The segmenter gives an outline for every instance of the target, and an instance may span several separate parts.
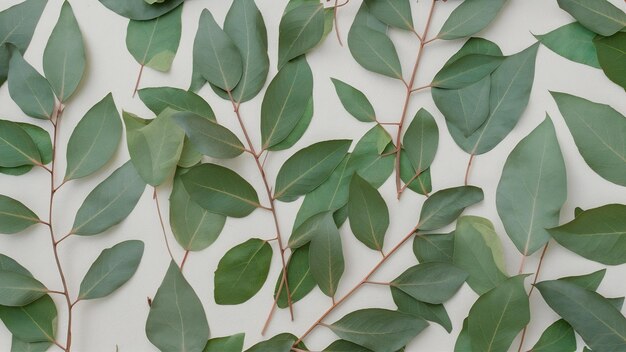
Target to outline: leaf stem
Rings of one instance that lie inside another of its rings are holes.
[[[337,17],[339,8],[338,3],[339,0],[335,0],[333,11],[333,18],[335,31],[337,39],[341,47],[343,44],[340,34],[338,23],[338,19]],[[347,0],[343,5],[347,4]]]
[[[473,152],[470,156],[467,166],[464,179],[464,183],[466,186],[468,185],[469,177],[470,172],[473,161],[475,157],[475,155]]]
[[[161,209],[156,187],[154,187],[153,196],[154,201],[155,199],[156,208],[163,236],[166,246],[168,252],[171,259],[175,264],[177,262],[176,261],[173,254],[168,240]]]
[[[140,83],[144,69],[145,65],[141,64],[140,67],[140,68],[136,82],[133,92],[132,97],[134,98],[139,88]]]
[[[180,271],[182,272],[186,263],[187,260],[190,253],[190,250],[186,250],[180,265]]]

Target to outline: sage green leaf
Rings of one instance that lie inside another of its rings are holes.
[[[431,304],[417,300],[400,289],[392,285],[390,288],[393,300],[396,305],[401,312],[417,316],[426,320],[434,322],[442,326],[449,333],[452,331],[452,324],[445,308],[442,304]]]
[[[503,56],[502,52],[497,44],[486,39],[477,37],[470,37],[464,44],[455,54],[448,59],[444,65],[444,67],[447,67],[456,61],[465,56],[474,54],[481,55],[499,56]]]
[[[391,286],[398,288],[417,300],[428,303],[435,304],[443,303],[451,298],[457,292],[468,277],[467,273],[451,264],[434,262],[418,264],[408,269],[391,282]]]
[[[33,165],[22,165],[24,166],[12,167],[0,167],[0,173],[3,174],[13,176],[19,176],[23,175],[27,173],[33,169]]]
[[[345,268],[342,243],[340,234],[336,226],[333,226],[311,238],[309,250],[309,258],[311,274],[323,293],[330,297],[335,297],[340,280]]]
[[[52,159],[52,142],[49,133],[41,127],[31,124],[18,122],[17,124],[30,136],[32,140],[36,145],[39,152],[40,158],[42,164],[46,165],[50,163]]]
[[[471,342],[469,334],[468,321],[468,317],[463,320],[462,330],[460,331],[455,344],[454,352],[473,352],[471,346]]]
[[[205,155],[216,158],[233,158],[243,153],[246,149],[233,132],[217,123],[203,117],[190,112],[179,112],[172,116],[174,121],[183,129],[191,142],[194,149]]]
[[[337,340],[323,350],[325,352],[371,352],[371,350],[348,341],[344,340]]]
[[[559,7],[566,11],[576,19],[580,23],[592,31],[604,36],[610,36],[623,29],[626,25],[626,14],[620,9],[606,0],[557,0]]]
[[[71,6],[69,2],[64,1],[61,10],[59,18],[50,36],[43,55],[43,70],[46,77],[59,101],[64,102],[74,93],[80,82],[84,74],[86,64],[85,51],[81,32]]]
[[[167,178],[174,174],[182,149],[185,133],[173,120],[174,110],[167,109],[152,120],[144,120],[130,113],[123,112],[123,117],[127,132],[127,144],[132,163],[145,182],[155,187],[165,182]]]
[[[194,59],[194,66],[197,61],[199,72],[203,78],[212,84],[226,91],[232,91],[239,82],[242,76],[243,68],[242,58],[240,52],[231,39],[217,24],[210,11],[204,9],[201,15],[197,34],[195,39],[193,55]]]
[[[11,46],[9,49],[11,57],[9,67],[8,87],[10,96],[25,114],[31,117],[41,119],[51,119],[55,105],[55,97],[51,87],[47,80],[25,60],[20,53],[15,47]]]
[[[86,236],[98,234],[119,223],[127,217],[135,207],[144,192],[146,184],[139,175],[131,162],[126,162],[91,191],[82,204],[76,215],[71,233],[78,235]]]
[[[453,264],[469,273],[467,282],[472,289],[480,295],[489,291],[508,278],[504,258],[503,249],[499,238],[491,222],[484,218],[472,216],[462,216],[458,221],[454,236],[454,247]]]
[[[12,198],[0,194],[0,233],[7,234],[12,234],[17,233],[33,225],[41,222],[36,214],[20,202]]]
[[[368,5],[364,0],[361,5],[355,17],[353,22],[352,27],[359,26],[365,26],[382,33],[386,33],[388,30],[388,25],[384,23],[372,14]]]
[[[364,3],[367,4],[370,13],[387,25],[411,31],[414,30],[411,8],[409,0],[365,0]]]
[[[611,204],[587,210],[570,222],[566,224],[548,230],[551,236],[560,244],[566,248],[588,259],[609,265],[617,265],[626,263],[626,205],[618,204]]]
[[[182,4],[184,0],[170,0],[160,3],[150,4],[143,0],[99,0],[104,6],[124,17],[134,20],[150,20],[156,18],[165,14]]]
[[[432,184],[430,168],[422,171],[418,174],[418,171],[412,164],[403,149],[401,153],[400,173],[401,179],[407,186],[407,188],[419,194],[428,195],[432,190]]]
[[[471,341],[472,350],[476,351],[493,352],[501,351],[506,352],[519,332],[527,325],[530,320],[529,300],[524,287],[524,274],[507,279],[492,290],[479,297],[470,310],[468,317],[468,329]]]
[[[460,89],[471,85],[481,80],[492,73],[496,69],[500,66],[504,58],[500,56],[474,54],[470,54],[462,57],[443,68],[435,76],[431,84],[433,87],[451,89]]]
[[[20,340],[13,335],[11,346],[11,352],[45,352],[49,349],[52,344],[51,342],[37,342],[31,343]]]
[[[182,172],[175,175],[172,192],[170,198],[170,225],[174,236],[183,249],[191,251],[200,251],[210,246],[217,238],[221,232],[226,222],[226,216],[212,213],[203,208],[193,201],[183,185],[182,176]]]
[[[135,59],[140,65],[149,67],[162,72],[167,72],[170,68],[179,46],[181,35],[182,22],[181,17],[183,7],[181,6],[161,16],[151,20],[143,21],[131,20],[128,25],[126,36],[126,45],[128,50]]]
[[[487,27],[495,18],[507,1],[505,0],[473,0],[471,1],[465,1],[458,6],[450,15],[443,25],[437,37],[437,38],[449,40],[472,36]]]
[[[309,245],[308,244],[295,249],[290,256],[287,266],[287,273],[288,285],[290,290],[292,303],[299,301],[311,292],[317,284],[312,276],[309,260]],[[277,304],[279,308],[286,308],[289,306],[286,289],[282,284],[283,276],[282,272],[277,281],[274,293],[274,297],[277,298]],[[276,297],[281,286],[280,295]]]
[[[280,142],[272,146],[267,148],[267,150],[272,151],[276,151],[285,150],[290,148],[297,143],[304,134],[308,128],[312,120],[314,111],[314,105],[313,96],[311,96],[306,106],[305,110],[296,125],[286,138]]]
[[[626,56],[626,32],[619,32],[609,37],[597,37],[593,42],[597,51],[598,58],[600,65],[608,78],[617,84],[626,89],[626,70],[624,67],[623,63]]]
[[[619,312],[623,307],[623,305],[626,299],[626,297],[618,297],[614,298],[607,298],[607,299],[611,305],[617,309]]]
[[[93,263],[81,282],[78,299],[85,300],[100,298],[108,296],[128,281],[136,272],[144,252],[144,242],[136,240],[130,240],[119,243],[112,247],[103,250],[97,259]]]
[[[420,231],[427,231],[436,230],[445,226],[457,219],[464,209],[483,200],[484,196],[480,188],[472,186],[462,186],[441,190],[433,194],[425,201],[421,211],[420,218],[418,226]]]
[[[604,277],[606,273],[606,269],[602,269],[592,273],[584,275],[565,277],[558,279],[567,282],[573,283],[588,290],[593,291],[597,290]]]
[[[329,211],[321,213],[312,216],[307,219],[292,232],[287,244],[289,248],[295,249],[303,246],[310,242],[313,238],[322,236],[326,233],[334,231],[337,227],[333,220],[332,212]]]
[[[241,333],[230,336],[210,339],[202,352],[243,352],[244,338],[246,334]]]
[[[276,179],[274,197],[276,199],[284,201],[290,201],[315,189],[329,177],[333,171],[341,162],[345,156],[351,143],[351,140],[331,140],[314,144],[300,150],[290,157],[283,165],[279,171]]]
[[[536,285],[544,299],[553,310],[569,323],[591,349],[598,351],[617,352],[623,350],[626,346],[626,319],[608,300],[596,293],[585,289],[575,284],[558,280],[541,282]]]
[[[560,319],[548,327],[542,334],[540,338],[531,350],[534,352],[548,352],[552,351],[569,352],[576,352],[576,339],[574,331],[571,325],[569,325],[565,320]]]
[[[275,336],[268,340],[260,342],[249,348],[244,352],[290,352],[294,344],[298,339],[298,338],[291,334],[287,333],[283,333]],[[301,348],[305,348],[304,344],[300,343],[295,347]]]
[[[47,288],[40,282],[29,275],[25,275],[9,271],[0,271],[0,305],[16,307],[24,306],[40,298],[48,292]]]
[[[548,115],[545,120],[518,144],[508,156],[497,188],[496,197],[497,210],[508,235],[521,253],[526,256],[531,255],[548,242],[551,237],[545,229],[558,225],[561,209],[567,197],[567,185],[565,165],[554,127]]]
[[[122,135],[122,122],[113,98],[111,93],[110,93],[91,108],[79,122],[72,133],[68,142],[67,149],[67,168],[64,180],[70,180],[85,177],[90,175],[102,168],[113,156],[116,151]]]
[[[348,215],[352,231],[358,240],[373,250],[382,251],[386,232],[389,226],[389,211],[385,201],[376,189],[359,175],[355,173],[352,178],[350,185],[348,208]]]
[[[607,105],[592,102],[569,94],[551,92],[571,132],[578,149],[585,161],[594,171],[607,180],[626,187],[626,145],[623,137],[626,132],[626,117]]]
[[[361,66],[370,71],[394,78],[402,80],[402,69],[395,46],[386,33],[376,30],[364,25],[359,24],[355,21],[350,30],[348,36],[348,45],[351,53],[354,58]]]
[[[331,79],[337,94],[344,108],[353,116],[358,120],[364,122],[376,122],[376,115],[374,109],[368,99],[363,93],[352,86],[340,80],[331,77]]]
[[[190,112],[208,119],[214,122],[217,122],[213,111],[209,104],[201,97],[195,93],[177,88],[169,87],[155,87],[153,88],[145,88],[138,91],[140,98],[149,109],[157,115],[160,114],[168,108],[182,112]]]
[[[57,323],[57,312],[55,304],[48,294],[25,306],[17,307],[0,306],[0,318],[4,323],[13,336],[25,342],[54,342],[55,338]]]
[[[32,274],[23,266],[13,259],[5,255],[0,254],[0,271],[7,271],[11,272],[32,277]]]
[[[426,234],[414,237],[413,252],[420,263],[438,262],[447,263],[452,263],[454,250],[454,233],[450,233],[446,234]]]
[[[285,13],[281,19],[279,27],[278,66],[279,70],[289,61],[307,52],[318,44],[322,40],[324,33],[324,7],[321,3],[313,2],[308,2],[297,6]]]
[[[281,142],[289,136],[303,116],[308,103],[312,96],[313,82],[312,72],[305,58],[303,57],[285,64],[270,83],[265,93],[261,108],[261,136],[263,148],[266,149]]]
[[[184,186],[193,201],[203,208],[213,213],[239,218],[247,216],[258,207],[260,207],[258,196],[255,190],[246,180],[230,169],[214,164],[202,164],[191,168],[188,172],[181,176]]]
[[[584,64],[596,68],[600,68],[600,65],[594,44],[595,33],[589,30],[577,22],[574,22],[560,27],[548,33],[541,35],[534,35],[545,46],[559,55],[572,61]]]
[[[409,125],[403,137],[403,146],[407,156],[416,172],[420,174],[429,168],[435,157],[438,147],[439,133],[437,125],[433,117],[429,112],[422,108],[416,114],[414,118]]]
[[[348,166],[358,173],[362,177],[375,187],[378,188],[387,180],[393,171],[395,158],[392,152],[396,150],[392,142],[389,133],[381,126],[376,124],[359,140],[352,151]]]
[[[428,323],[424,320],[415,316],[397,311],[373,308],[360,310],[351,313],[329,326],[329,327],[335,334],[344,339],[370,349],[375,352],[394,352],[402,348],[424,329],[428,326]]]
[[[262,287],[267,279],[271,262],[272,254],[272,247],[267,241],[259,239],[251,239],[230,249],[222,258],[219,263],[215,275],[215,289],[214,293],[216,303],[222,305],[234,305],[244,303],[255,295]]]
[[[201,301],[184,277],[176,264],[172,261],[162,282],[152,302],[146,325],[146,334],[151,343],[163,352],[187,352],[202,351],[207,343],[209,331],[206,315]]]
[[[4,120],[0,120],[0,166],[5,167],[14,167],[26,165],[42,165],[41,156],[37,147],[34,141],[27,131],[19,124],[11,121]]]

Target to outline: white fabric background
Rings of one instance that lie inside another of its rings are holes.
[[[626,101],[623,89],[609,81],[600,70],[571,62],[542,47],[538,55],[535,82],[529,106],[513,132],[492,151],[476,158],[469,182],[485,190],[485,201],[466,212],[486,217],[493,222],[503,242],[509,271],[516,274],[521,257],[504,232],[495,208],[495,191],[506,156],[516,144],[544,119],[546,111],[552,116],[567,166],[569,195],[562,212],[562,222],[571,221],[575,207],[591,208],[614,202],[626,203],[626,188],[608,182],[597,175],[585,164],[548,90],[562,91],[607,104],[626,114]],[[72,237],[60,246],[60,253],[72,294],[76,295],[82,277],[101,250],[123,240],[140,239],[146,243],[146,251],[139,270],[131,281],[108,298],[80,303],[75,310],[73,350],[77,352],[113,352],[118,345],[121,352],[142,352],[157,351],[146,338],[144,328],[148,310],[146,297],[153,297],[169,264],[150,188],[146,190],[135,211],[120,225],[103,234],[89,238]],[[271,154],[265,167],[272,182],[282,162],[296,150],[317,141],[336,138],[359,139],[372,125],[355,121],[341,106],[329,78],[337,77],[361,89],[371,100],[381,120],[397,121],[405,94],[402,83],[367,71],[355,62],[346,46],[341,47],[332,33],[325,42],[307,56],[315,77],[315,116],[305,136],[290,150]],[[118,107],[147,117],[153,117],[138,99],[131,96],[139,66],[125,48],[125,37],[127,20],[108,10],[96,0],[72,0],[72,4],[83,33],[88,55],[88,72],[74,97],[68,102],[60,135],[61,146],[66,143],[73,128],[87,110],[109,92],[113,92]],[[272,294],[280,266],[276,250],[269,280],[260,293],[244,304],[236,306],[217,306],[213,299],[213,272],[225,251],[251,237],[270,238],[273,234],[272,216],[262,209],[243,219],[228,219],[225,229],[214,245],[202,252],[191,254],[184,273],[204,302],[213,337],[246,332],[246,348],[261,340],[260,332],[272,302]],[[533,33],[541,34],[573,20],[557,7],[556,1],[536,0],[515,0],[508,3],[496,21],[480,35],[499,44],[505,54],[515,53],[534,43]],[[191,74],[192,44],[201,10],[208,7],[221,24],[230,5],[229,1],[194,0],[185,2],[182,41],[171,72],[164,74],[146,68],[141,86],[170,86],[187,88]],[[14,236],[0,235],[0,251],[19,261],[52,290],[61,288],[50,246],[49,234],[44,226],[35,226]],[[414,94],[409,111],[410,117],[422,106],[434,114],[440,129],[440,147],[432,169],[434,190],[461,185],[468,156],[454,144],[428,92]],[[451,335],[435,323],[413,341],[407,351],[452,351],[463,320],[477,296],[465,285],[446,306],[455,327]],[[61,234],[70,229],[76,211],[89,191],[129,157],[124,143],[109,166],[88,179],[70,182],[56,197],[55,211],[57,232]],[[21,177],[0,175],[0,193],[19,199],[44,218],[47,211],[49,180],[47,173],[40,169]],[[393,216],[386,240],[388,250],[415,224],[424,198],[407,191],[400,201],[395,200],[395,181],[391,178],[380,188]],[[290,322],[287,311],[278,311],[266,337],[285,331],[301,334],[332,303],[318,289],[295,305],[296,322]],[[380,258],[380,254],[366,248],[352,236],[348,225],[342,228],[347,265],[338,293],[346,293]],[[591,272],[603,267],[553,244],[548,251],[541,278],[548,279]],[[43,48],[60,12],[61,0],[49,0],[25,59],[41,71]],[[437,41],[428,46],[419,72],[416,86],[427,84],[447,59],[462,45],[462,41]],[[375,286],[363,288],[329,318],[329,323],[354,310],[366,307],[395,307],[386,288]],[[286,0],[256,0],[267,24],[272,64],[270,76],[275,74],[278,26]],[[531,348],[543,330],[557,318],[536,291],[531,298],[532,318],[525,349]],[[417,262],[408,244],[376,275],[376,280],[389,280]],[[230,105],[206,87],[201,92],[215,110],[218,120],[242,137]],[[609,297],[626,295],[626,266],[609,268],[599,292]],[[415,59],[417,45],[415,38],[407,33],[391,31],[406,73]],[[0,90],[0,118],[40,124],[37,120],[27,118],[11,100],[5,83]],[[242,106],[241,111],[255,143],[259,143],[260,96]],[[245,176],[259,190],[263,189],[253,159],[244,155],[226,164]],[[287,237],[300,202],[278,204],[279,223]],[[437,3],[431,34],[435,34],[459,1]],[[339,12],[340,29],[344,40],[360,1],[354,0]],[[312,350],[322,350],[334,337],[327,329],[320,328],[306,340]],[[412,2],[415,23],[421,32],[430,1]],[[66,309],[61,296],[54,295],[59,311],[59,341],[64,342]],[[10,334],[0,323],[0,351],[9,351]],[[165,184],[158,190],[166,214],[170,184]],[[537,254],[526,262],[526,272],[533,272],[539,259]],[[65,149],[60,147],[58,169],[65,170]],[[1,10],[22,0],[1,0]],[[179,261],[183,252],[169,235]],[[622,0],[612,0],[619,8],[626,9]]]

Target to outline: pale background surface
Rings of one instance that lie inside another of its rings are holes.
[[[528,108],[513,132],[492,151],[475,159],[470,182],[485,189],[485,201],[466,212],[491,219],[503,241],[509,272],[517,272],[521,256],[506,235],[495,208],[495,191],[506,156],[518,142],[543,120],[547,111],[552,116],[567,166],[569,196],[562,213],[562,222],[571,221],[575,207],[590,208],[613,202],[626,203],[626,188],[608,182],[597,175],[585,164],[548,90],[563,91],[607,104],[626,114],[626,101],[623,89],[609,81],[600,70],[571,62],[542,47],[538,55],[535,83]],[[76,295],[82,277],[101,250],[127,239],[142,239],[147,245],[141,266],[132,280],[107,299],[80,303],[75,310],[74,352],[114,352],[117,344],[122,352],[157,351],[146,338],[144,328],[148,310],[145,297],[154,295],[169,263],[157,217],[151,189],[147,189],[136,209],[126,221],[103,234],[89,238],[69,238],[59,249],[72,294]],[[341,47],[332,33],[325,42],[307,56],[315,77],[315,116],[307,132],[293,149],[271,155],[266,165],[270,179],[274,178],[281,164],[294,151],[317,141],[336,138],[360,138],[372,125],[355,121],[341,106],[328,77],[336,77],[356,86],[370,98],[381,120],[396,121],[399,117],[405,89],[401,83],[367,71],[356,63],[346,47]],[[153,117],[138,99],[131,96],[139,66],[125,48],[125,37],[127,20],[108,10],[96,0],[72,0],[72,4],[85,39],[89,65],[82,85],[67,105],[60,140],[66,143],[73,127],[91,106],[112,90],[118,108]],[[273,225],[270,213],[258,210],[246,219],[229,219],[220,238],[207,250],[190,256],[184,273],[203,301],[214,338],[246,331],[246,348],[261,340],[260,332],[272,302],[272,294],[280,266],[276,251],[269,280],[261,292],[251,300],[239,306],[217,306],[213,299],[213,272],[225,251],[251,237],[271,238]],[[573,20],[557,7],[556,1],[536,0],[510,1],[496,21],[480,35],[498,43],[506,55],[520,51],[536,41],[531,33],[542,34]],[[229,1],[194,0],[185,3],[181,46],[170,73],[163,74],[146,68],[141,86],[170,86],[187,88],[191,74],[192,44],[201,10],[207,6],[221,24],[230,5]],[[0,237],[0,251],[19,261],[52,290],[61,288],[54,262],[47,230],[44,226],[34,226],[21,234]],[[468,156],[454,144],[439,112],[426,91],[413,96],[409,115],[424,107],[434,114],[440,129],[440,147],[432,169],[434,190],[461,185]],[[451,335],[435,323],[412,342],[407,351],[452,351],[463,320],[477,296],[465,285],[446,306],[455,327]],[[109,166],[88,179],[75,181],[63,188],[56,198],[56,225],[59,235],[70,229],[75,213],[86,195],[112,171],[129,158],[123,144]],[[0,176],[0,193],[17,198],[43,217],[47,210],[49,180],[44,170],[36,170],[23,177]],[[395,198],[395,181],[391,178],[380,188],[393,216],[386,240],[387,251],[415,224],[424,197],[407,192],[399,203]],[[286,331],[301,334],[329,305],[331,300],[316,290],[295,306],[296,322],[290,322],[287,311],[278,312],[267,336]],[[344,294],[379,260],[380,254],[366,248],[351,235],[348,225],[342,230],[347,267],[339,291]],[[541,277],[547,279],[590,272],[603,267],[573,254],[558,245],[552,245],[548,251]],[[416,86],[427,84],[445,61],[462,45],[462,41],[437,41],[426,49]],[[27,60],[41,71],[41,58],[45,44],[60,11],[62,0],[50,0],[26,56]],[[329,323],[354,310],[366,307],[394,307],[387,289],[377,286],[364,288],[330,317]],[[272,64],[271,77],[275,74],[278,26],[286,0],[256,0],[268,28]],[[543,330],[558,318],[535,292],[531,298],[532,319],[525,350],[534,344]],[[610,297],[626,295],[626,266],[609,268],[599,292]],[[417,262],[408,244],[375,277],[379,280],[389,280]],[[230,105],[205,87],[201,92],[214,109],[219,121],[241,136]],[[410,34],[392,31],[406,74],[414,60],[417,44]],[[12,101],[5,84],[0,90],[0,118],[40,123],[26,117]],[[255,142],[259,142],[258,124],[261,95],[241,107],[242,114]],[[253,161],[245,155],[227,163],[242,174],[260,190],[262,185]],[[301,200],[293,203],[277,203],[281,226],[287,237]],[[339,21],[344,40],[360,1],[355,0],[340,10]],[[312,350],[322,350],[334,337],[328,330],[320,328],[306,341]],[[432,33],[436,33],[458,1],[437,3]],[[418,31],[424,25],[429,1],[411,2]],[[63,343],[66,314],[63,300],[57,295],[55,300],[59,308],[60,339]],[[9,351],[10,335],[0,323],[0,351]],[[166,183],[158,192],[166,209],[170,186]],[[534,271],[538,258],[537,254],[526,263],[527,272]],[[64,149],[60,148],[59,170],[65,170]],[[1,0],[0,10],[22,1]],[[178,261],[183,252],[170,236]],[[618,6],[624,10],[624,1],[612,0]]]

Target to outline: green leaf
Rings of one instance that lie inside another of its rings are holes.
[[[265,93],[261,108],[261,135],[263,148],[266,149],[275,145],[285,140],[298,124],[306,111],[307,105],[312,96],[313,82],[312,72],[305,58],[303,57],[285,64],[270,83]]]
[[[566,11],[587,28],[594,32],[604,36],[610,36],[623,29],[626,25],[626,14],[617,7],[606,0],[557,0],[559,7]]]
[[[31,124],[18,122],[17,124],[30,136],[32,140],[35,144],[39,152],[41,163],[45,165],[50,163],[52,159],[52,142],[49,133],[41,127]]]
[[[551,308],[573,327],[591,349],[598,351],[620,351],[626,347],[626,319],[608,300],[596,293],[585,289],[575,284],[558,280],[541,282],[536,285],[545,300]]]
[[[133,166],[131,162],[127,162],[116,170],[108,177],[92,190],[83,202],[76,215],[71,233],[77,235],[86,236],[98,234],[119,223],[127,217],[135,207],[144,192],[146,184],[141,178]]]
[[[185,279],[177,265],[172,261],[162,282],[152,302],[146,325],[146,334],[151,343],[163,352],[187,352],[202,351],[207,343],[209,332],[209,328],[204,309],[200,300],[193,289]]]
[[[455,344],[454,352],[472,352],[470,336],[469,335],[468,320],[466,317],[463,321],[462,330],[460,331]]]
[[[458,221],[454,236],[454,247],[453,264],[469,273],[467,281],[470,287],[480,295],[485,293],[497,286],[508,278],[504,258],[503,249],[498,236],[494,229],[493,224],[488,220],[480,217],[470,216],[462,216]]]
[[[337,340],[323,350],[325,352],[371,352],[371,350],[348,341],[344,340]]]
[[[428,231],[440,229],[457,219],[464,209],[483,200],[484,197],[481,189],[473,186],[462,186],[441,190],[433,194],[425,201],[421,211],[418,227],[420,231]]]
[[[375,352],[394,352],[408,344],[412,339],[428,326],[428,323],[424,320],[415,316],[396,311],[375,308],[354,311],[328,327],[335,333],[335,334],[344,339],[370,349]]]
[[[293,231],[288,241],[288,247],[294,249],[304,246],[314,238],[322,236],[326,233],[334,231],[337,227],[333,220],[332,212],[328,211],[314,215],[307,219]]]
[[[335,297],[340,280],[345,268],[342,243],[340,234],[336,226],[328,226],[325,230],[321,231],[311,238],[309,250],[309,258],[311,274],[323,293],[330,297]]]
[[[122,135],[122,122],[113,98],[112,94],[110,93],[91,108],[79,122],[69,139],[67,149],[67,168],[64,180],[69,180],[76,179],[88,176],[102,168],[113,156],[116,151]]]
[[[416,114],[414,118],[409,125],[404,135],[402,143],[407,156],[415,170],[415,174],[420,174],[429,168],[435,157],[438,147],[439,133],[437,125],[433,117],[429,112],[422,108]]]
[[[150,4],[143,0],[99,0],[104,6],[120,15],[133,20],[150,20],[156,18],[165,14],[182,4],[184,0],[170,0],[160,3]]]
[[[277,335],[266,341],[260,342],[249,348],[244,352],[291,352],[293,345],[298,339],[298,338],[291,334],[287,333],[282,333],[284,334]],[[305,348],[302,342],[296,347],[301,348]]]
[[[185,250],[194,251],[200,251],[210,246],[217,238],[221,232],[226,221],[226,216],[212,213],[204,209],[191,199],[183,184],[181,173],[175,175],[172,192],[170,198],[170,224],[173,234],[177,241]]]
[[[37,215],[20,202],[12,198],[0,194],[0,233],[7,234],[12,234],[17,233],[33,225],[41,222]]]
[[[181,23],[182,5],[162,16],[146,21],[141,21],[131,20],[128,25],[126,36],[126,45],[128,50],[135,59],[140,65],[149,67],[162,72],[167,72],[170,68],[179,46],[181,35]]]
[[[287,273],[288,285],[290,289],[292,303],[299,301],[311,292],[317,284],[312,276],[309,260],[309,245],[308,244],[295,249],[290,256],[287,266]],[[277,298],[277,305],[281,308],[285,308],[289,307],[286,290],[283,285],[281,285],[283,277],[282,272],[281,272],[276,285],[274,293],[275,298],[280,287],[283,287],[280,292],[280,294]]]
[[[348,45],[351,53],[354,58],[361,66],[370,71],[394,78],[402,80],[402,69],[395,46],[385,32],[381,32],[364,25],[360,24],[355,20],[348,34]]]
[[[13,259],[5,255],[0,254],[0,271],[7,271],[17,273],[22,275],[31,276],[32,278],[32,274],[23,266]]]
[[[428,195],[432,191],[432,187],[431,176],[430,168],[424,170],[418,174],[418,172],[406,155],[406,153],[403,149],[401,152],[401,158],[400,169],[401,179],[406,185],[408,183],[407,188],[419,194]]]
[[[492,290],[479,297],[470,310],[468,317],[468,325],[471,342],[472,350],[476,351],[493,352],[501,351],[506,352],[519,332],[527,325],[530,320],[529,300],[524,287],[524,274],[510,278],[501,283]]]
[[[272,151],[278,151],[288,149],[297,143],[304,134],[308,128],[312,120],[314,111],[314,105],[313,96],[311,96],[306,106],[305,110],[296,125],[286,138],[277,144],[267,148],[267,150]]]
[[[576,352],[576,337],[573,328],[567,322],[562,319],[560,319],[548,327],[542,334],[540,338],[531,350],[534,352],[548,352],[552,351],[569,352]]]
[[[595,33],[587,29],[578,22],[574,22],[560,27],[548,33],[541,35],[534,35],[545,46],[559,55],[572,61],[591,66],[591,67],[600,68],[600,65],[594,44]]]
[[[497,211],[501,218],[508,235],[521,253],[526,256],[531,255],[548,242],[551,237],[545,229],[558,225],[561,209],[567,197],[567,184],[565,164],[551,119],[547,116],[545,120],[518,144],[509,155],[504,166],[496,194]]]
[[[452,263],[454,250],[454,233],[447,234],[427,234],[414,237],[413,248],[413,252],[420,263],[437,262]]]
[[[212,84],[226,91],[231,91],[237,86],[242,76],[243,68],[242,58],[240,52],[231,39],[217,24],[210,11],[204,9],[201,14],[198,31],[195,38],[193,55],[194,63],[199,70],[199,74],[206,80]]]
[[[25,275],[9,271],[0,271],[0,305],[16,307],[24,306],[40,298],[48,292],[47,288],[40,282],[29,275]]]
[[[592,273],[584,275],[565,277],[558,279],[567,282],[573,283],[588,290],[593,291],[597,290],[604,277],[606,273],[606,269],[602,269]]]
[[[363,93],[352,86],[340,80],[331,77],[331,79],[337,94],[344,108],[353,116],[358,120],[364,122],[376,122],[376,115],[374,109],[368,99]]]
[[[11,346],[11,352],[45,352],[49,349],[52,344],[51,342],[37,342],[31,343],[20,340],[13,335]]]
[[[215,158],[233,158],[243,153],[246,150],[235,134],[225,127],[204,117],[195,114],[190,112],[179,112],[172,116],[174,121],[184,130],[195,150],[205,155]]]
[[[25,114],[31,117],[41,119],[51,119],[55,105],[55,97],[51,87],[47,80],[25,60],[20,53],[15,47],[11,46],[9,49],[11,56],[9,67],[8,87],[10,96]]]
[[[364,3],[367,4],[369,11],[382,22],[390,26],[412,31],[414,30],[411,8],[409,0],[365,0]]]
[[[262,287],[267,279],[270,267],[272,256],[272,247],[267,241],[259,239],[251,239],[230,249],[222,258],[219,263],[215,275],[215,289],[214,293],[216,303],[222,305],[234,305],[244,303],[255,295]]]
[[[244,179],[232,170],[215,164],[202,164],[191,168],[188,172],[181,176],[184,186],[193,201],[205,209],[213,213],[240,218],[248,215],[257,208],[261,206],[256,192],[252,186]]]
[[[289,10],[282,16],[279,27],[278,66],[279,70],[289,61],[307,52],[314,47],[321,41],[324,34],[324,6],[320,3],[314,1],[309,3],[304,3],[294,8]]]
[[[297,152],[286,161],[279,171],[276,180],[274,198],[283,201],[290,201],[315,189],[329,177],[335,168],[339,165],[346,154],[351,143],[351,140],[330,140],[311,145]]]
[[[435,322],[443,327],[449,333],[452,329],[452,324],[445,308],[442,304],[432,304],[419,301],[393,285],[390,288],[393,300],[397,306],[399,311],[419,317],[429,321]]]
[[[351,154],[348,166],[358,173],[362,177],[375,187],[378,188],[387,180],[393,171],[395,159],[392,152],[396,150],[392,142],[389,133],[381,126],[377,124],[373,127],[358,141]]]
[[[396,287],[408,294],[417,300],[428,303],[435,304],[443,303],[451,298],[457,292],[468,277],[466,272],[448,263],[424,263],[416,265],[408,269],[391,282],[391,286]]]
[[[626,205],[618,204],[611,204],[587,210],[570,222],[566,224],[548,230],[551,236],[560,244],[566,248],[588,259],[609,265],[617,265],[626,263]]]
[[[623,137],[626,133],[626,117],[607,105],[593,102],[565,93],[551,92],[571,132],[577,147],[586,162],[594,171],[607,180],[626,187],[626,146],[623,142]]]
[[[495,18],[506,3],[506,0],[474,0],[470,1],[465,1],[453,11],[443,25],[437,37],[437,38],[449,40],[472,36],[487,27]]]
[[[374,250],[382,251],[386,232],[389,226],[389,211],[385,201],[375,188],[356,173],[351,177],[348,206],[348,214],[350,222],[350,226],[356,238],[368,247]]]
[[[117,244],[110,248],[103,250],[97,259],[93,263],[81,282],[78,299],[85,300],[100,298],[108,296],[128,281],[136,272],[141,260],[144,250],[144,242],[136,240],[129,240]]]
[[[619,32],[609,37],[597,37],[593,43],[597,51],[597,54],[600,65],[608,78],[617,84],[626,89],[626,71],[623,66],[624,59],[626,58],[626,33],[622,32]]]
[[[25,342],[54,342],[57,323],[57,311],[54,303],[50,296],[46,295],[26,306],[16,307],[0,306],[0,318],[4,323],[13,336]]]
[[[202,352],[243,352],[244,338],[246,334],[241,333],[230,336],[210,339]]]
[[[475,54],[471,54],[462,57],[443,68],[435,76],[431,84],[433,87],[451,89],[458,89],[466,87],[480,81],[485,77],[490,75],[494,70],[498,68],[504,59],[502,56],[498,56]]]
[[[0,166],[5,167],[13,167],[27,165],[42,165],[41,156],[37,147],[34,141],[27,131],[19,124],[11,121],[4,120],[0,120]]]
[[[64,102],[74,93],[80,82],[84,74],[86,64],[85,51],[81,32],[71,6],[69,2],[64,1],[61,10],[59,18],[50,36],[43,55],[43,70],[46,77],[59,101]]]
[[[127,132],[127,144],[132,163],[145,182],[155,187],[165,182],[167,178],[174,174],[182,149],[185,133],[175,122],[172,118],[176,111],[168,109],[160,113],[154,120],[144,120],[130,113],[123,112],[123,117]]]
[[[149,109],[157,115],[160,114],[168,108],[181,112],[190,112],[208,119],[214,122],[217,122],[213,111],[209,104],[201,97],[194,93],[177,88],[167,87],[156,87],[154,88],[146,88],[139,90],[139,97]]]

